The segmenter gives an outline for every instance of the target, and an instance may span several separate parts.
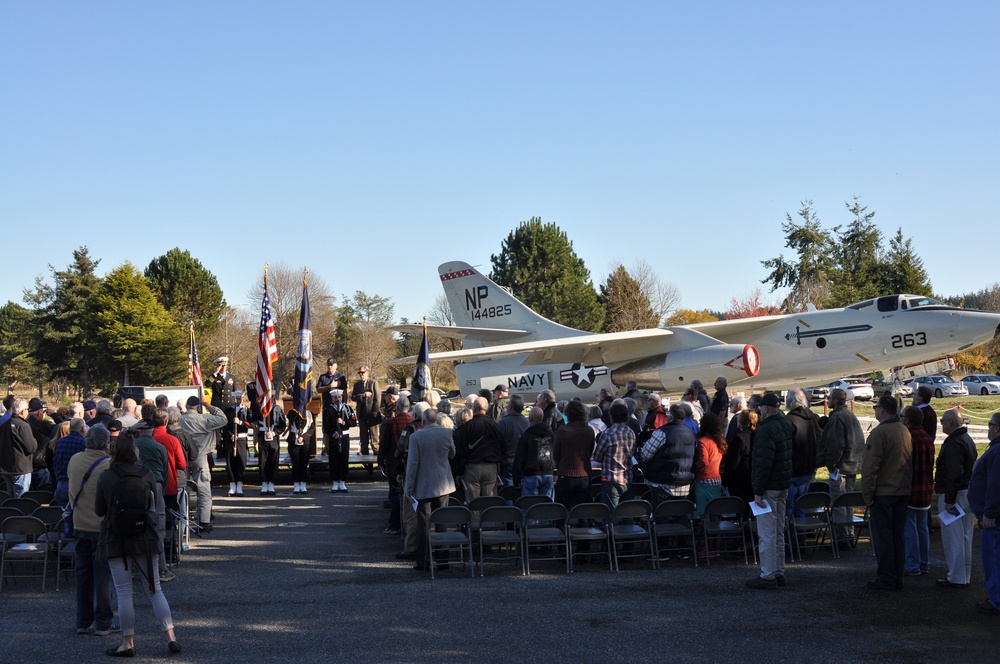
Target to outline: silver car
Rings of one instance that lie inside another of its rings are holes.
[[[871,380],[871,383],[875,396],[878,397],[885,395],[893,396],[893,383],[884,381],[879,379]],[[913,391],[912,387],[906,384],[899,383],[899,387],[898,394],[905,398],[912,398]]]
[[[969,394],[968,389],[961,383],[942,375],[932,375],[919,377],[910,382],[910,386],[915,389],[921,386],[925,386],[931,389],[935,398],[940,398],[944,396],[965,396]]]
[[[1000,380],[997,376],[977,374],[967,376],[960,381],[967,389],[969,394],[974,395],[981,395],[1000,394]]]

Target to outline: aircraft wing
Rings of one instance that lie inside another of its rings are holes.
[[[701,332],[684,327],[666,329],[652,329],[602,334],[590,334],[572,337],[520,343],[432,354],[430,360],[474,360],[489,357],[527,354],[524,365],[575,363],[580,362],[588,366],[620,366],[629,362],[673,351],[721,344],[722,342]],[[415,356],[393,360],[390,365],[402,365],[415,363]]]
[[[509,329],[427,325],[428,334],[449,338],[462,339],[469,337],[484,341],[508,341],[526,336],[530,334],[529,330],[517,329]],[[395,325],[387,329],[394,331],[415,334],[421,334],[424,326],[420,324]]]
[[[742,343],[748,333],[752,333],[778,322],[794,317],[794,315],[773,315],[748,318],[705,322],[686,325],[685,328],[697,331],[727,343]]]

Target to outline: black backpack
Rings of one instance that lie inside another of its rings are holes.
[[[554,467],[552,452],[552,438],[548,436],[534,438],[535,446],[536,468],[543,473],[548,473],[553,471]]]
[[[118,482],[113,491],[110,515],[110,525],[112,531],[122,537],[135,537],[143,535],[146,531],[154,525],[153,520],[154,516],[150,508],[152,504],[152,494],[146,482],[141,474],[124,470],[119,467],[110,468],[119,478]]]

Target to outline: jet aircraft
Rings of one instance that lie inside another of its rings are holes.
[[[883,371],[887,374],[902,367],[943,357],[986,343],[1000,333],[1000,314],[948,306],[926,296],[892,295],[870,299],[842,308],[622,332],[597,334],[566,327],[542,317],[466,262],[450,262],[439,265],[439,276],[457,326],[427,326],[430,334],[462,339],[463,350],[432,354],[432,361],[461,361],[455,368],[462,394],[508,384],[510,392],[532,396],[544,389],[552,389],[560,399],[578,396],[589,402],[600,387],[619,388],[634,379],[640,389],[667,393],[682,393],[695,378],[710,386],[718,375],[727,377],[731,390],[745,388],[785,389],[825,383],[846,375]],[[394,327],[397,331],[420,332],[420,325]],[[395,365],[415,362],[412,356],[394,361]]]

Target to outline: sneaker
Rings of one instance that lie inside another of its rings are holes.
[[[749,589],[759,589],[763,590],[772,589],[776,589],[778,586],[776,579],[768,579],[758,576],[747,581],[745,585]]]
[[[159,579],[161,584],[166,583],[172,581],[176,579],[176,575],[168,570],[167,572],[161,573]]]
[[[97,636],[107,636],[111,634],[113,630],[110,628],[105,629],[95,629],[94,634]]]
[[[76,634],[79,635],[86,635],[90,633],[90,628],[88,627],[84,627],[82,628],[77,628],[76,630]]]
[[[904,570],[904,576],[911,577],[917,577],[922,574],[926,574],[928,572],[923,572],[919,570]]]
[[[401,531],[397,528],[393,528],[389,527],[391,528],[387,528],[383,531],[385,535],[386,534],[395,535],[399,535]]]

